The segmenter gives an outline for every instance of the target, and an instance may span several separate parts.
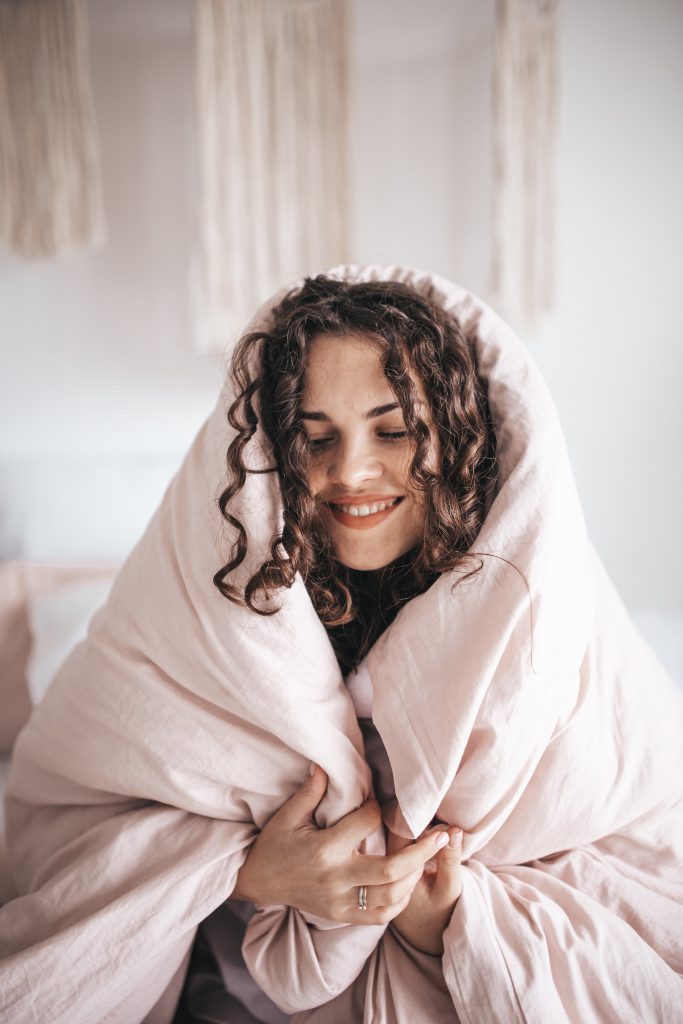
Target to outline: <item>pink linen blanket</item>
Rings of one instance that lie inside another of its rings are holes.
[[[303,1022],[458,1020],[472,1024],[682,1020],[683,834],[681,807],[683,700],[635,631],[589,544],[554,407],[527,353],[501,320],[466,292],[435,276],[396,268],[344,268],[332,272],[350,280],[400,278],[453,311],[476,346],[498,437],[500,488],[474,549],[482,555],[482,573],[453,590],[448,573],[404,608],[367,657],[375,694],[373,717],[393,767],[397,802],[384,813],[393,830],[418,836],[435,816],[464,827],[464,890],[444,939],[443,974],[450,1007],[432,1010],[404,947],[378,928],[329,925],[286,907],[262,908],[251,921],[243,951],[254,976],[275,1002]],[[216,508],[230,432],[225,420],[228,389],[202,430],[84,642],[72,653],[17,743],[7,805],[9,849],[20,897],[0,910],[0,1021],[11,1022],[170,1021],[196,925],[228,897],[254,833],[301,783],[311,760],[321,764],[331,780],[318,823],[332,824],[368,796],[370,781],[358,726],[331,647],[300,580],[282,598],[282,612],[268,619],[228,604],[210,583],[230,544]],[[238,516],[247,523],[251,551],[242,575],[260,561],[281,516],[275,475],[251,475],[240,496]],[[259,437],[252,444],[253,466],[265,464]]]

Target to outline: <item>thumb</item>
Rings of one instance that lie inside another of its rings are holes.
[[[274,816],[283,827],[293,828],[311,823],[313,813],[325,794],[328,783],[328,776],[319,766],[312,763],[308,774],[303,784],[282,806]]]
[[[445,903],[454,903],[460,896],[462,889],[461,866],[463,833],[461,829],[454,827],[449,829],[449,843],[439,851],[436,859],[437,865],[437,872],[433,887],[434,894],[441,898]]]

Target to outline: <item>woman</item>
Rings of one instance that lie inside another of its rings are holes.
[[[395,806],[391,769],[372,717],[372,687],[362,660],[402,607],[447,572],[451,588],[477,577],[476,541],[492,502],[495,482],[495,439],[484,384],[477,370],[476,350],[442,308],[400,282],[374,281],[355,283],[320,277],[293,291],[273,310],[268,330],[247,334],[232,362],[237,396],[229,415],[237,431],[227,456],[232,481],[221,497],[221,511],[239,532],[234,556],[213,580],[231,602],[245,602],[257,615],[273,614],[279,592],[300,574],[345,672],[363,729],[367,759],[374,771],[375,791],[390,823]],[[325,777],[317,770],[313,781],[269,822],[252,846],[231,896],[261,904],[285,904],[333,921],[356,923],[361,909],[369,922],[390,923],[383,954],[395,974],[404,976],[407,963],[419,968],[419,1007],[407,1006],[403,984],[400,1014],[407,1020],[453,1020],[456,1014],[441,968],[443,937],[462,889],[459,862],[462,831],[449,828],[450,842],[436,854],[434,872],[423,871],[417,853],[434,854],[424,840],[445,830],[446,821],[413,845],[387,827],[388,850],[412,854],[411,862],[390,861],[395,880],[387,885],[353,850],[368,828],[367,804],[324,833],[312,829],[310,816],[324,792]],[[246,556],[248,540],[240,519],[230,514],[231,502],[245,481],[243,453],[259,422],[269,440],[283,495],[283,529],[272,541],[271,554],[242,587],[229,581]],[[369,1008],[367,995],[373,968],[367,966],[349,989],[310,1017],[317,1020],[389,1019],[389,1000]],[[221,932],[230,910],[219,909],[206,930],[201,961],[204,980],[209,962],[206,943],[229,979],[228,961],[221,949]],[[207,991],[195,986],[199,1005],[206,1007]],[[263,965],[260,979],[268,986],[268,966]],[[604,1019],[596,1003],[593,1019]],[[220,983],[214,1007],[221,1006]]]
[[[452,318],[400,282],[347,283],[321,276],[290,293],[273,312],[270,331],[247,334],[232,360],[237,397],[229,414],[238,431],[227,454],[232,481],[219,500],[225,517],[240,531],[236,555],[215,577],[216,584],[230,601],[247,603],[258,615],[272,614],[267,600],[301,574],[344,670],[354,670],[403,603],[427,589],[439,574],[473,562],[467,553],[481,526],[495,481],[495,439],[475,356]],[[362,909],[365,923],[387,924],[420,952],[439,957],[443,950],[442,935],[460,891],[460,829],[431,831],[415,845],[389,831],[389,849],[404,852],[376,865],[358,860],[355,847],[378,824],[377,803],[370,801],[324,833],[310,828],[310,816],[324,793],[325,776],[318,770],[306,789],[268,823],[251,849],[231,897],[261,904],[284,904],[339,922],[357,923]],[[246,535],[240,522],[230,515],[231,498],[240,490],[244,471],[242,452],[255,430],[254,396],[258,396],[264,434],[271,440],[284,501],[284,529],[273,542],[273,555],[241,590],[230,584],[230,575],[246,555]],[[371,719],[371,700],[355,672],[350,684],[364,733],[368,761],[375,769],[375,790],[386,804],[392,800],[390,769]],[[444,843],[432,874],[422,874],[439,838]],[[454,583],[475,574],[477,566],[454,578]],[[261,368],[255,378],[249,370],[257,358]],[[404,872],[387,883],[386,870]],[[206,1005],[206,990],[196,995],[194,1001]],[[216,955],[226,969],[217,938]],[[220,928],[220,913],[208,932]],[[200,958],[206,980],[207,955]],[[423,960],[423,970],[433,972],[434,966]]]
[[[218,554],[212,506],[227,394],[202,431],[83,646],[73,652],[18,745],[9,806],[11,851],[24,900],[4,918],[11,956],[3,979],[14,1019],[55,1020],[170,1020],[197,923],[224,970],[212,995],[191,971],[186,1003],[221,996],[233,1020],[276,1019],[262,992],[299,1021],[573,1021],[676,1020],[681,994],[680,697],[634,631],[588,543],[553,406],[522,347],[491,311],[442,279],[396,268],[341,268],[267,307],[237,356],[226,487],[218,485],[233,551],[208,592]],[[242,952],[259,989],[247,988],[228,963],[236,916],[248,918]],[[257,903],[255,914],[225,899],[230,895]],[[50,991],[56,963],[64,975]],[[27,992],[27,974],[42,980]]]

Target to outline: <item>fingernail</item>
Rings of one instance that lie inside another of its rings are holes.
[[[448,835],[445,831],[440,831],[436,837],[435,843],[436,847],[440,849],[445,846],[448,842]]]
[[[316,766],[315,762],[311,762],[309,766],[309,776],[313,776],[315,772]]]
[[[462,845],[463,834],[462,830],[458,830],[450,834],[449,843],[450,848],[456,848]]]

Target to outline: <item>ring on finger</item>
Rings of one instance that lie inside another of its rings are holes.
[[[363,911],[367,910],[367,885],[360,885],[358,889],[358,909]]]

